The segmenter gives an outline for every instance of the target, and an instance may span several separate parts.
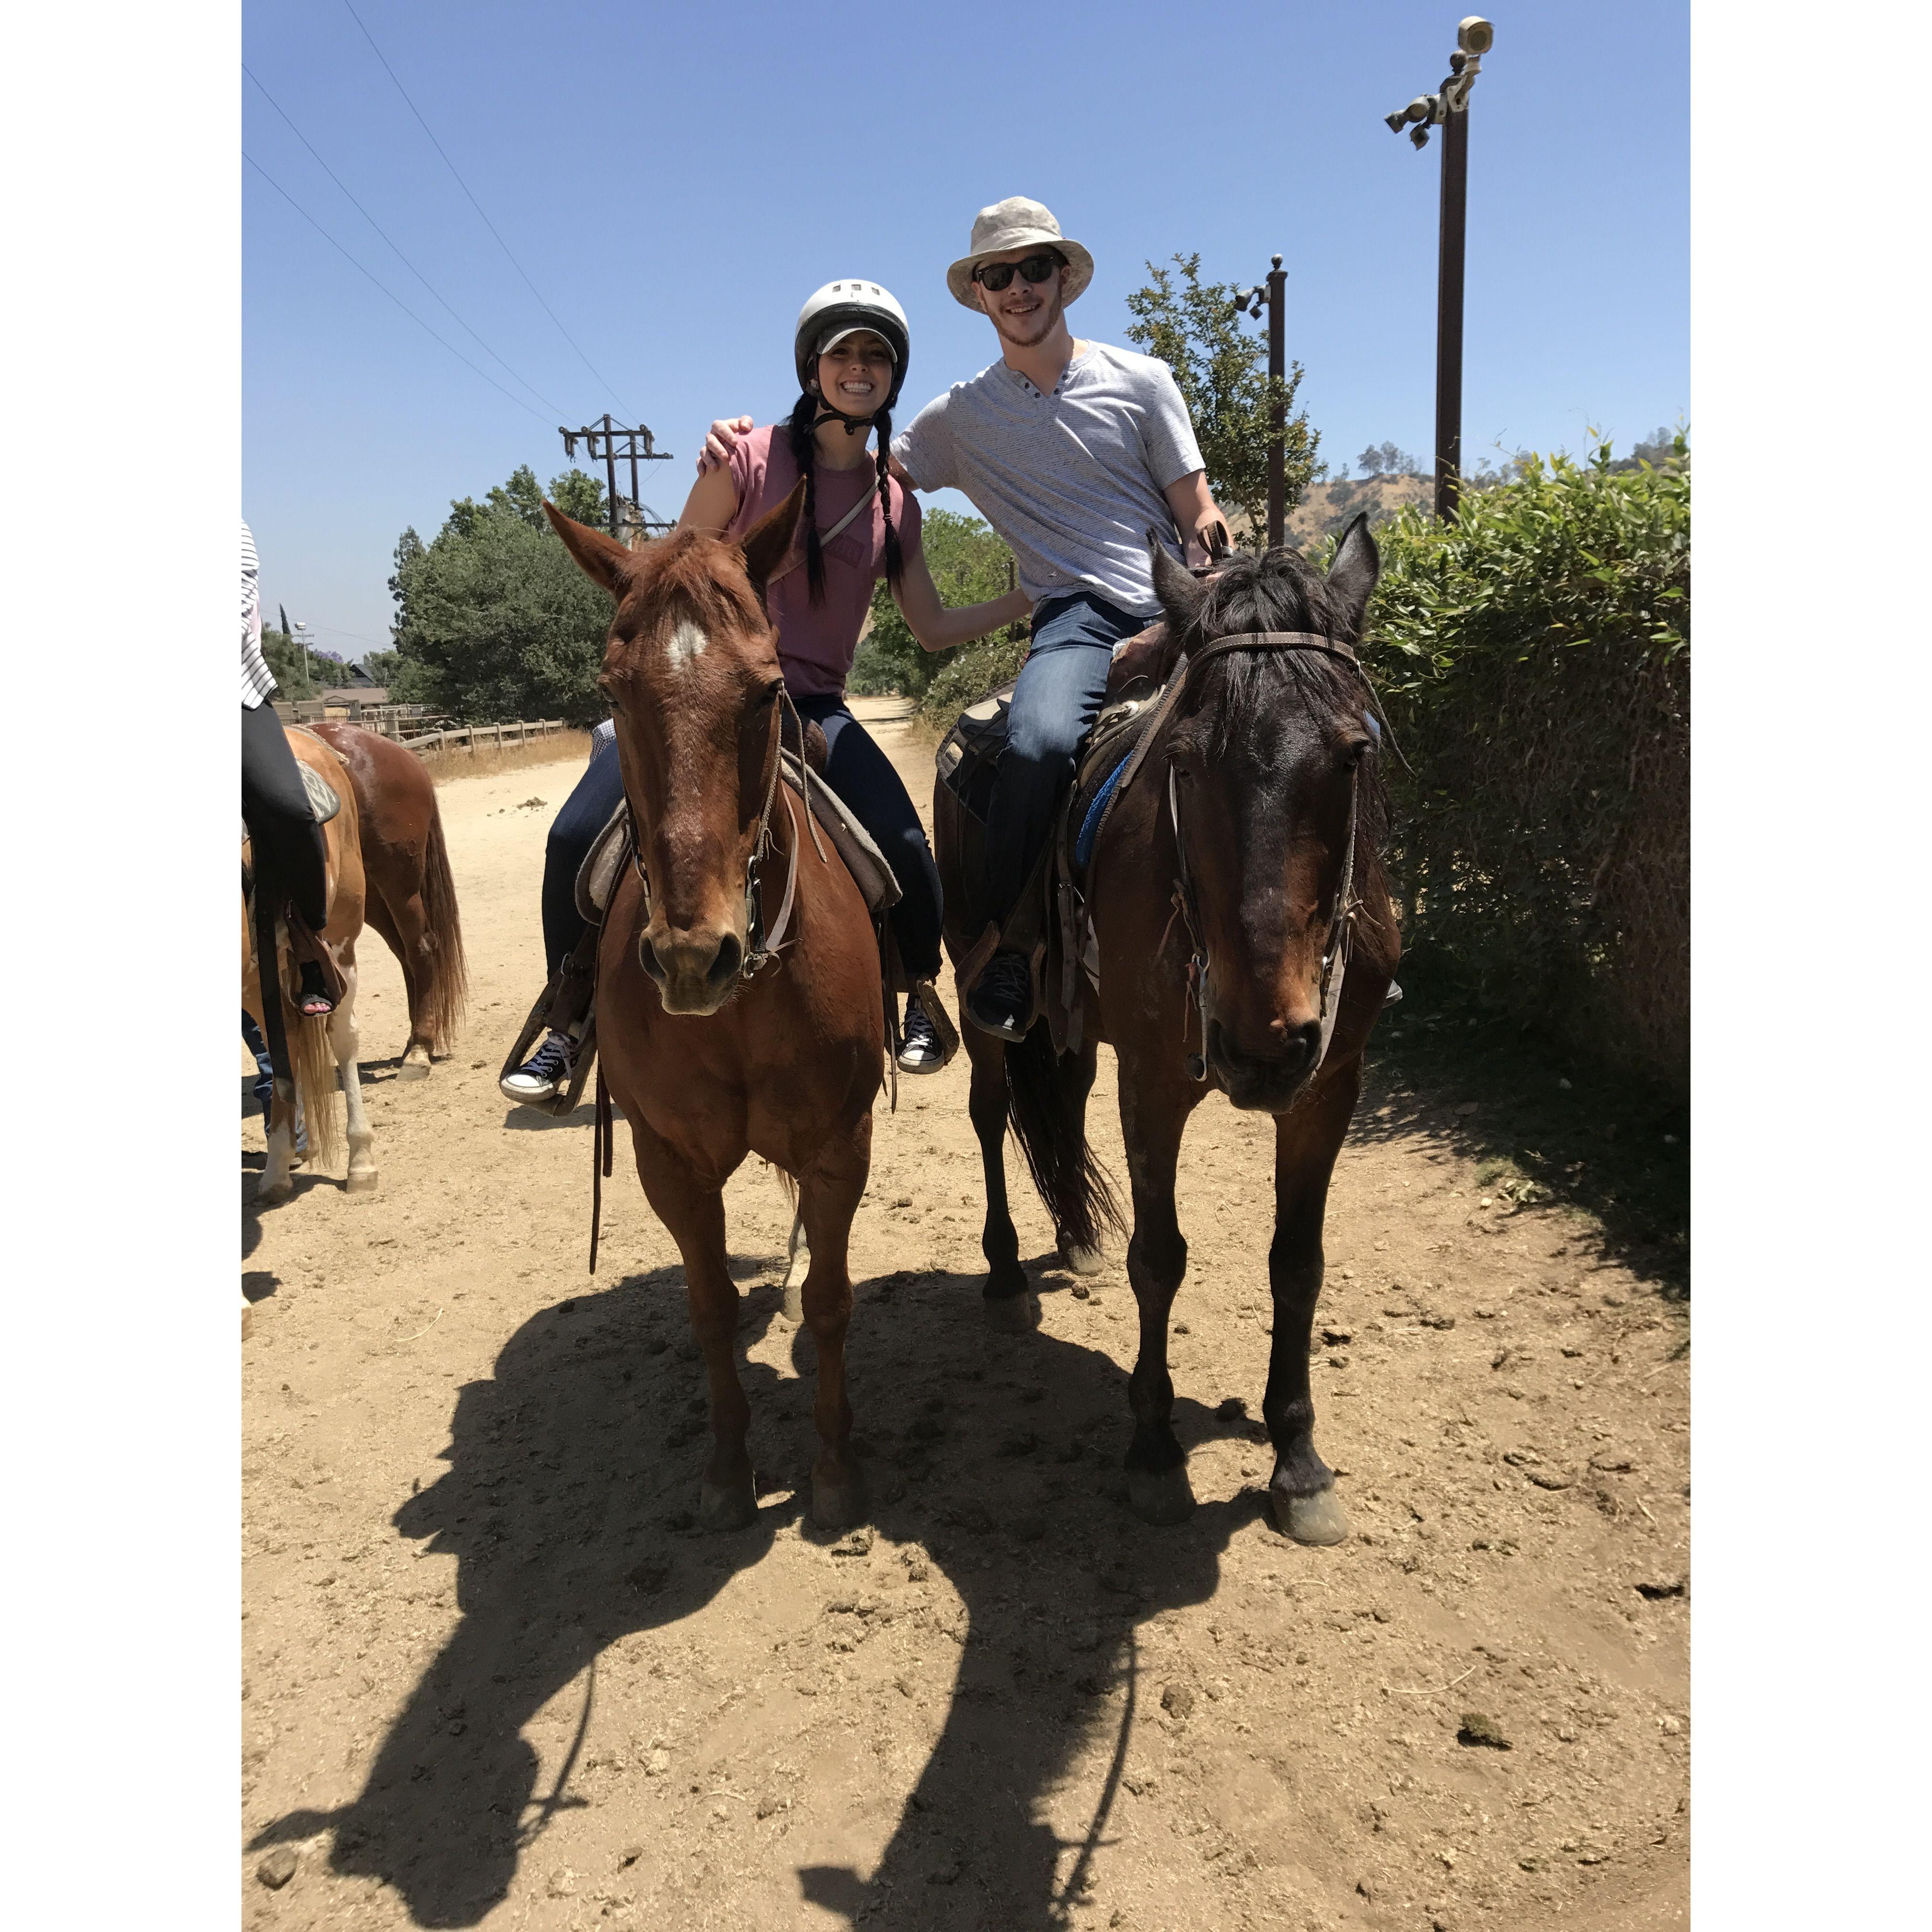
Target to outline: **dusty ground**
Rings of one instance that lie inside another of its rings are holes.
[[[1180,1204],[1192,1250],[1173,1365],[1198,1510],[1180,1529],[1145,1528],[1124,1503],[1132,1302],[1118,1256],[1085,1297],[1054,1265],[1046,1218],[1018,1185],[1013,1197],[1046,1310],[1034,1336],[989,1336],[978,1306],[980,1186],[961,1061],[879,1110],[872,1182],[854,1230],[854,1395],[879,1496],[872,1532],[830,1542],[800,1518],[809,1435],[809,1342],[775,1320],[788,1214],[774,1180],[754,1166],[728,1192],[763,1505],[755,1527],[720,1538],[694,1532],[703,1388],[674,1249],[619,1157],[597,1278],[586,1276],[590,1109],[566,1124],[507,1108],[494,1078],[540,976],[536,899],[546,826],[580,768],[574,763],[448,782],[442,793],[473,971],[473,1014],[458,1054],[419,1084],[393,1078],[405,1031],[400,976],[378,940],[367,950],[362,1042],[382,1185],[352,1200],[325,1175],[260,1217],[249,1204],[260,1124],[244,1122],[245,1424],[243,1892],[250,1926],[1048,1928],[1652,1928],[1684,1923],[1687,1886],[1688,1395],[1683,1317],[1573,1208],[1519,1203],[1468,1152],[1497,1100],[1373,1077],[1331,1197],[1318,1432],[1360,1534],[1330,1551],[1287,1544],[1265,1518],[1268,1450],[1253,1438],[1267,1354],[1270,1126],[1210,1100],[1184,1150]],[[1091,1116],[1102,1155],[1122,1171],[1109,1057]],[[914,796],[930,794],[929,763],[901,746]]]

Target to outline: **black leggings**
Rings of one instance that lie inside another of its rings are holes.
[[[542,915],[548,973],[552,978],[581,938],[587,924],[575,907],[574,885],[578,874],[595,838],[616,810],[623,796],[622,773],[614,737],[596,743],[588,767],[559,812],[548,837],[542,896]]]
[[[819,723],[828,743],[826,779],[860,820],[892,867],[903,897],[888,916],[907,973],[914,980],[935,976],[941,966],[942,892],[936,865],[912,800],[890,760],[850,711],[843,694],[800,698],[795,701],[802,717]]]
[[[302,921],[320,934],[328,918],[326,846],[322,828],[315,820],[298,767],[278,716],[266,700],[256,706],[242,708],[242,784],[243,818],[250,835],[259,889],[268,892],[270,904],[290,904]]]
[[[828,742],[826,780],[860,820],[892,866],[904,896],[890,916],[892,932],[908,973],[915,978],[936,976],[940,968],[943,901],[937,868],[912,800],[889,759],[853,716],[842,695],[803,698],[796,701],[801,715],[820,724]],[[552,976],[581,937],[586,923],[575,908],[574,883],[589,848],[623,795],[615,740],[598,745],[587,769],[554,821],[547,844],[542,905],[547,968]]]

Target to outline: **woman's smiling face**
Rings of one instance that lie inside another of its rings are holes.
[[[894,360],[887,346],[880,336],[862,330],[848,337],[818,359],[818,375],[820,396],[827,404],[848,416],[869,416],[884,406],[891,389]]]

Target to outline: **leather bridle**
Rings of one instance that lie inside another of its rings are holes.
[[[1320,992],[1320,1042],[1312,1076],[1324,1063],[1336,1021],[1359,901],[1353,890],[1360,783],[1360,762],[1352,770],[1342,872],[1323,944]],[[1196,1015],[1200,1051],[1187,1057],[1186,1071],[1196,1082],[1206,1081],[1207,1001],[1210,962],[1184,836],[1176,768],[1170,756],[1167,768],[1167,804],[1174,830],[1177,860],[1172,916],[1182,920],[1191,947],[1187,971],[1189,1000]],[[1238,651],[1281,650],[1324,654],[1349,666],[1374,698],[1352,645],[1321,634],[1295,632],[1233,633],[1210,640],[1186,656],[1169,682],[1171,694],[1142,742],[1148,746],[1175,710],[1200,666],[1214,657]]]
[[[770,850],[773,808],[778,799],[784,764],[782,718],[776,730],[764,797],[746,869],[744,886],[746,941],[740,976],[748,981],[776,956],[786,943],[796,905],[796,890],[801,844],[797,816],[788,796],[783,800],[791,831],[784,884],[777,917],[768,928],[764,918],[760,867]],[[778,704],[790,713],[798,732],[800,751],[797,766],[806,803],[806,822],[820,862],[827,862],[810,803],[811,769],[803,756],[803,724],[788,690],[781,683],[777,693]],[[644,894],[644,926],[640,928],[638,941],[640,963],[652,909],[652,887],[642,860],[638,812],[634,805],[629,814],[629,856]]]

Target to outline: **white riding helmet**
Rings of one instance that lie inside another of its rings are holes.
[[[890,410],[898,398],[906,374],[909,353],[909,326],[903,308],[887,290],[869,280],[847,280],[826,284],[809,298],[800,312],[795,332],[795,364],[801,390],[808,393],[818,358],[848,336],[862,329],[878,334],[886,342],[893,359],[892,380],[884,408]]]

